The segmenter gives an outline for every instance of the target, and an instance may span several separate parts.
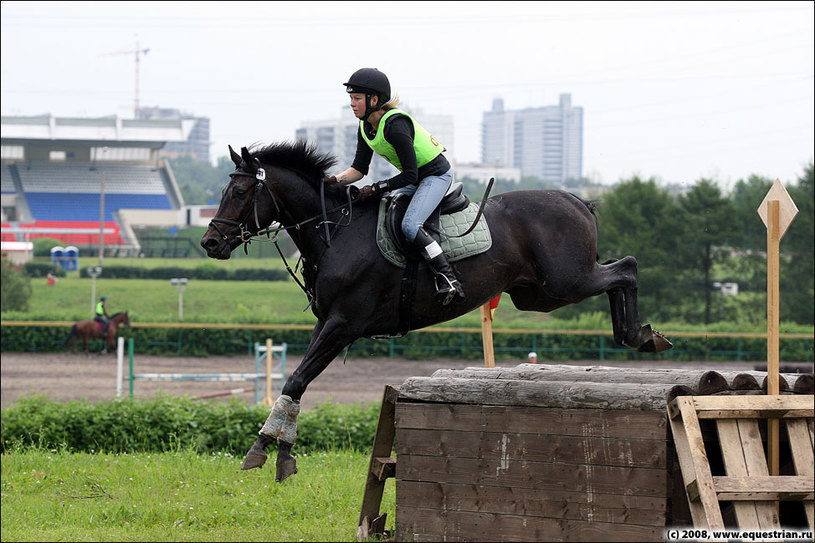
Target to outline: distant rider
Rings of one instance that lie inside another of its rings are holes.
[[[110,318],[107,312],[105,307],[106,297],[102,296],[96,306],[94,320],[98,322],[102,323],[102,337],[105,338],[107,333],[107,330]]]

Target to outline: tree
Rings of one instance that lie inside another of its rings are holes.
[[[681,260],[676,250],[677,240],[681,239],[681,224],[677,204],[668,191],[658,186],[653,178],[644,181],[637,176],[616,185],[614,189],[604,194],[597,208],[599,240],[598,252],[601,261],[631,255],[638,260],[640,305],[643,318],[652,319],[666,319],[674,316],[674,309],[682,300],[682,291],[676,286],[675,270],[679,268]]]
[[[228,181],[228,174],[234,169],[234,165],[228,157],[220,157],[216,166],[199,162],[189,155],[183,155],[169,160],[175,178],[186,204],[197,204],[202,205],[212,203],[218,203],[221,191]]]
[[[0,281],[0,311],[27,311],[29,301],[31,294],[31,287],[29,278],[23,271],[17,271],[12,269],[8,259],[3,258],[0,267],[1,274]]]
[[[815,224],[813,218],[813,204],[815,200],[815,175],[811,161],[796,185],[788,187],[788,191],[799,210],[799,212],[781,241],[781,252],[783,259],[781,271],[781,320],[790,320],[798,323],[813,324],[815,308],[815,253],[813,246]]]
[[[684,232],[682,243],[677,246],[687,269],[691,299],[696,298],[701,290],[704,300],[703,320],[705,324],[711,323],[712,270],[715,263],[725,261],[731,253],[730,244],[736,231],[733,225],[733,204],[723,196],[720,189],[712,180],[701,179],[685,194],[679,196],[678,203],[683,212],[682,217]],[[693,285],[699,285],[698,289],[693,289]]]

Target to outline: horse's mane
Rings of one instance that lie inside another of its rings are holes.
[[[322,179],[330,168],[336,164],[337,159],[329,154],[323,154],[318,151],[315,144],[302,140],[301,141],[276,143],[257,149],[250,150],[253,157],[264,163],[296,171],[303,174],[313,183]]]

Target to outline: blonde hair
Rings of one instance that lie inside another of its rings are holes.
[[[400,98],[398,92],[394,92],[390,100],[384,103],[380,108],[386,111],[397,107],[400,102]]]

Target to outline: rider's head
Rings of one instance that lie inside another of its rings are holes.
[[[389,81],[386,75],[375,68],[361,68],[352,74],[348,81],[342,84],[346,87],[346,92],[352,95],[352,107],[356,116],[362,120],[366,120],[370,114],[383,108],[383,106],[393,106],[398,100],[398,96],[393,100],[391,96],[391,89]],[[353,99],[355,94],[364,95],[364,110],[354,108]],[[372,97],[376,97],[376,102],[372,104]]]
[[[106,301],[106,297],[105,296],[101,296],[103,297],[100,297],[100,301],[102,301],[102,302]]]

